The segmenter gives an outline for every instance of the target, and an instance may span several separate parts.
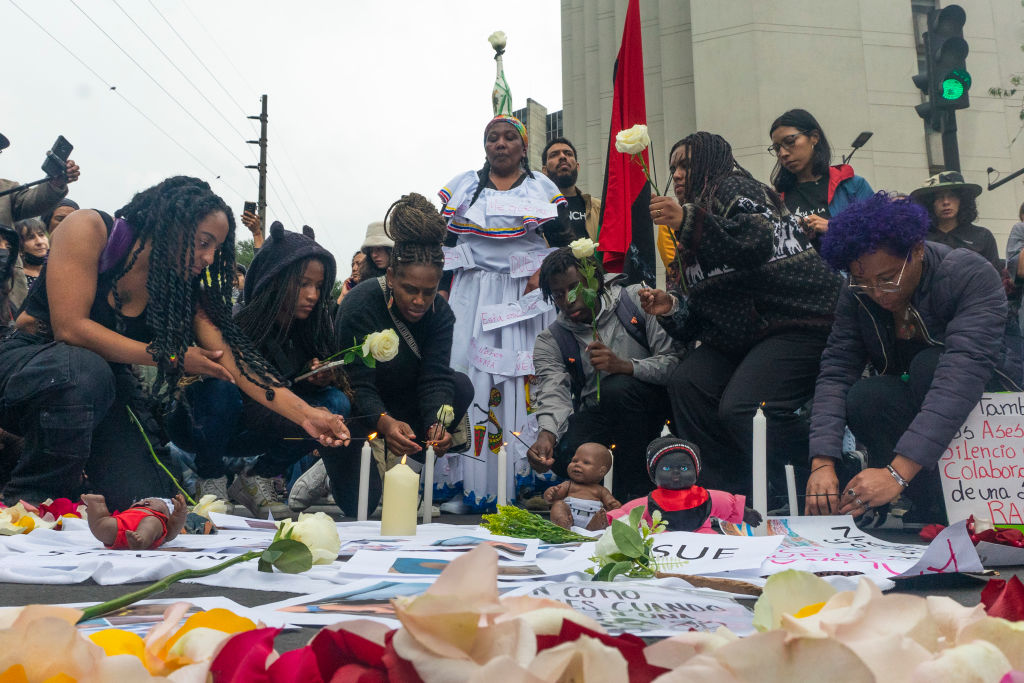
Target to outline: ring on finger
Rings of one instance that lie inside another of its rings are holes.
[[[863,501],[859,498],[855,498],[855,503],[860,507],[867,507]]]
[[[847,490],[847,495],[852,496],[856,496],[856,492],[855,491],[853,488],[851,488]]]

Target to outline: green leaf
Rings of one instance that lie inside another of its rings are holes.
[[[608,565],[601,569],[605,576],[599,579],[596,575],[594,580],[612,581],[618,575],[628,573],[633,567],[633,563],[626,561]]]
[[[596,300],[596,293],[592,290],[588,288],[584,288],[583,293],[584,301],[588,308],[592,310],[595,308]]]
[[[265,556],[272,551],[277,552],[277,557],[272,561],[275,568],[284,573],[294,574],[306,571],[312,567],[313,559],[312,554],[308,547],[301,542],[289,539],[283,539],[272,544],[264,554]]]
[[[372,355],[368,355],[364,356],[360,355],[359,357],[365,366],[369,368],[375,368],[375,360]]]
[[[619,550],[628,557],[634,559],[643,556],[645,552],[644,545],[639,533],[636,529],[630,527],[616,519],[612,526],[612,536]]]
[[[262,555],[258,562],[258,571],[263,572],[269,573],[273,573],[273,564],[263,559]]]
[[[637,506],[630,511],[628,523],[630,527],[635,529],[639,527],[640,522],[643,516],[646,506]]]
[[[274,549],[275,546],[282,541],[276,541],[262,554],[261,559],[272,564],[278,560],[282,553],[280,549]]]
[[[582,283],[578,283],[573,289],[568,292],[567,297],[567,302],[571,304],[575,302],[579,295],[582,289]]]
[[[343,359],[345,364],[350,364],[354,362],[356,358],[356,354],[354,351],[350,351],[345,354]]]

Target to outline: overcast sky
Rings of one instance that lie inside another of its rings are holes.
[[[495,66],[487,35],[499,28],[509,34],[504,66],[517,109],[530,97],[554,111],[561,108],[560,21],[558,0],[524,0],[511,4],[487,0],[306,1],[200,0],[0,0],[6,70],[0,106],[0,129],[13,143],[0,157],[0,177],[26,181],[41,178],[40,164],[58,133],[73,142],[82,176],[68,195],[84,206],[114,211],[136,192],[177,173],[202,177],[240,214],[243,200],[257,200],[257,176],[239,163],[256,164],[258,148],[243,141],[258,138],[258,123],[243,116],[259,113],[261,93],[269,94],[269,158],[268,221],[279,218],[289,230],[306,223],[316,227],[318,240],[337,255],[340,278],[348,274],[347,260],[360,245],[368,222],[381,219],[393,199],[414,190],[436,201],[436,191],[454,175],[483,164],[482,128],[491,116],[490,96]],[[74,56],[31,21],[22,10],[53,34]]]

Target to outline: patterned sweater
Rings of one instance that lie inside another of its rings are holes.
[[[689,203],[683,206],[683,221],[675,233],[680,269],[689,292],[687,297],[677,296],[681,304],[673,314],[658,319],[669,334],[683,343],[699,341],[730,355],[742,355],[762,339],[779,332],[800,329],[820,331],[823,337],[828,334],[842,278],[829,270],[812,246],[800,225],[773,201],[766,186],[754,179],[733,174],[721,181],[708,208]]]

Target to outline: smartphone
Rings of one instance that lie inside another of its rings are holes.
[[[257,210],[257,206],[256,202],[246,201],[243,206],[243,212],[247,212],[251,213],[255,215]]]
[[[297,382],[301,381],[313,375],[338,367],[343,366],[345,363],[344,359],[332,361],[322,365],[315,369],[298,376],[293,380]]]
[[[872,131],[863,131],[856,138],[850,146],[854,149],[858,149],[861,147],[872,137],[873,133]]]
[[[73,145],[61,134],[48,152],[42,166],[42,170],[51,178],[55,178],[64,177],[66,170],[66,163],[70,154],[73,149]]]

